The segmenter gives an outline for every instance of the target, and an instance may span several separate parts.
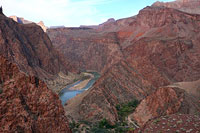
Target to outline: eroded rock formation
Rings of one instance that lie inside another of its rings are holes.
[[[88,28],[60,28],[56,29],[48,29],[47,33],[52,41],[53,45],[57,48],[63,53],[66,60],[70,61],[71,64],[77,67],[77,69],[82,70],[94,70],[99,72],[103,72],[104,71],[106,66],[110,67],[112,65],[118,62],[122,57],[122,55],[119,44],[117,41],[115,33],[104,33]]]
[[[59,99],[58,95],[54,94],[51,90],[48,89],[44,82],[43,82],[34,76],[28,76],[22,72],[18,69],[17,65],[11,63],[7,60],[4,57],[0,56],[0,132],[53,132],[51,133],[58,132],[65,132],[69,133],[71,132],[66,118],[64,114],[64,110]]]
[[[194,132],[199,132],[200,128],[200,117],[196,115],[178,114],[174,114],[172,115],[162,116],[162,117],[154,119],[148,122],[141,128],[137,130],[133,131],[133,133],[137,133],[146,132],[150,133],[161,132]]]
[[[152,6],[164,6],[170,8],[178,9],[178,10],[190,13],[196,14],[200,14],[200,1],[198,0],[176,0],[172,2],[158,2],[160,1],[155,2]]]
[[[66,75],[68,74],[68,71],[75,72],[75,68],[70,65],[65,59],[64,61],[62,54],[59,53],[54,47],[51,42],[49,38],[43,31],[40,27],[33,23],[24,25],[25,24],[21,24],[17,23],[11,19],[1,14],[0,15],[0,54],[4,56],[9,60],[12,62],[17,64],[21,70],[30,75],[34,75],[38,77],[43,80],[53,80],[57,78],[59,73],[62,73]],[[68,82],[70,81],[65,80]]]
[[[27,20],[21,17],[13,16],[8,17],[11,18],[18,23],[23,24],[29,24],[34,23],[34,22]],[[38,22],[40,23],[35,23],[38,25],[42,28],[45,33],[47,31],[47,27],[44,25],[43,21]]]
[[[162,116],[173,114],[178,112],[184,114],[191,114],[195,115],[200,114],[200,107],[199,100],[198,102],[199,97],[194,97],[194,96],[187,93],[183,90],[179,88],[171,87],[164,87],[157,90],[157,91],[153,93],[142,101],[138,107],[137,107],[135,112],[131,115],[128,117],[131,117],[138,122],[136,123],[140,125],[140,126],[144,126],[145,123],[150,120]],[[199,90],[196,92],[200,91],[200,87]]]
[[[117,121],[118,119],[115,106],[121,102],[126,102],[135,99],[135,98],[139,100],[143,99],[161,87],[173,84],[177,82],[195,81],[200,79],[200,54],[200,33],[199,35],[200,27],[200,15],[185,13],[174,9],[163,7],[147,7],[140,11],[138,15],[132,18],[128,18],[125,24],[121,25],[115,32],[119,34],[124,32],[124,34],[120,34],[122,38],[120,42],[121,49],[123,56],[119,62],[108,68],[102,76],[95,84],[93,88],[69,101],[68,105],[66,107],[66,114],[74,117],[74,119],[80,120],[97,121],[105,118],[113,122]],[[196,106],[197,102],[195,104],[189,103],[192,107]],[[179,109],[172,111],[172,113],[179,112]],[[73,108],[73,112],[69,111],[69,107]],[[177,99],[177,103],[180,103],[179,99]],[[167,104],[164,100],[163,104]]]

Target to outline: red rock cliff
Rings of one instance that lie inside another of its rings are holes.
[[[198,0],[176,0],[172,2],[159,2],[159,1],[154,3],[152,6],[165,6],[165,7],[177,9],[185,12],[197,14],[200,14],[200,1]]]
[[[60,28],[56,29],[48,29],[47,33],[49,36],[54,46],[60,50],[64,55],[66,60],[70,61],[71,64],[75,66],[80,70],[94,70],[99,72],[103,72],[105,69],[105,67],[109,67],[116,63],[122,58],[121,47],[120,47],[118,42],[116,33],[106,33],[100,32],[96,30],[88,28]]]
[[[24,73],[20,72],[17,66],[9,62],[4,58],[0,55],[0,132],[50,132],[54,133],[55,132],[71,132],[69,128],[67,120],[64,114],[64,111],[58,96],[48,89],[44,82],[33,76],[26,76]]]
[[[150,133],[161,132],[189,132],[187,133],[191,132],[195,132],[193,133],[199,132],[200,128],[199,124],[200,122],[200,117],[196,115],[178,114],[174,114],[172,115],[162,116],[162,117],[154,119],[148,122],[141,128],[134,131],[132,132],[135,133],[141,133],[146,132]],[[131,131],[130,133],[132,133]]]
[[[177,82],[190,81],[195,81],[200,79],[200,54],[200,33],[200,15],[194,15],[186,13],[173,9],[162,7],[146,7],[126,26],[121,27],[121,30],[132,29],[133,34],[125,39],[128,40],[129,44],[121,50],[125,58],[123,59],[108,69],[90,90],[78,96],[70,101],[66,107],[66,114],[74,116],[74,118],[92,121],[96,121],[101,119],[106,118],[113,122],[117,121],[118,117],[116,113],[115,105],[121,102],[125,102],[135,99],[143,99],[149,95],[160,87],[169,85]],[[68,107],[72,107],[76,111],[70,112]],[[78,98],[79,102],[76,102],[76,106],[73,105]],[[144,33],[138,33],[138,31],[142,31]],[[176,104],[176,101],[171,103]],[[172,113],[174,113],[180,110],[177,110]],[[165,101],[164,104],[168,104]]]
[[[175,87],[165,87],[159,89],[143,100],[138,107],[137,107],[135,112],[131,115],[128,117],[133,117],[134,121],[135,119],[139,125],[142,126],[148,121],[152,119],[167,115],[173,114],[178,112],[184,114],[200,114],[200,105],[198,102],[198,96],[196,99],[195,97],[190,95],[183,90]]]
[[[39,77],[43,79],[44,78],[48,78],[59,73],[60,72],[67,73],[70,68],[72,72],[74,69],[67,62],[62,59],[63,58],[61,54],[54,48],[49,38],[43,31],[40,27],[35,24],[19,24],[3,15],[0,15],[0,54],[4,55],[8,59],[13,62],[17,64],[21,70],[29,74],[38,76]]]

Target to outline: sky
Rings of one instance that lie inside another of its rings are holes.
[[[138,14],[138,11],[147,6],[149,6],[158,0],[0,0],[0,5],[2,5],[5,16],[10,16],[15,15],[19,17],[22,17],[28,20],[35,22],[43,21],[46,26],[60,26],[73,27],[77,27],[81,25],[96,25],[102,23],[106,21],[110,18],[119,19],[133,16]],[[174,0],[159,0],[165,2],[173,1]]]

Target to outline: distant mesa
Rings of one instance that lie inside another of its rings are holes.
[[[80,25],[80,28],[86,28],[99,29],[105,29],[105,28],[110,26],[117,21],[113,18],[108,19],[106,22],[105,22],[101,24],[97,25]]]
[[[11,18],[15,21],[21,24],[27,24],[34,23],[34,22],[27,20],[23,19],[25,18],[15,16],[11,16],[8,18]],[[42,28],[45,33],[47,29],[48,28],[44,25],[43,21],[38,22],[40,23],[35,23],[38,25]]]
[[[98,25],[80,25],[80,28],[88,28],[97,29],[98,27]]]
[[[113,18],[108,19],[106,22],[105,22],[102,24],[111,23],[115,22],[115,19]]]
[[[65,26],[63,25],[59,26],[50,26],[49,29],[53,29],[60,28],[65,28]]]

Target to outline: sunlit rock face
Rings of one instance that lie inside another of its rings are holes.
[[[15,21],[21,24],[29,24],[34,23],[34,22],[27,20],[23,19],[25,18],[15,16],[11,16],[8,18],[11,18]],[[48,28],[44,25],[43,21],[38,22],[40,23],[35,23],[38,25],[42,28],[45,33],[47,29]]]

